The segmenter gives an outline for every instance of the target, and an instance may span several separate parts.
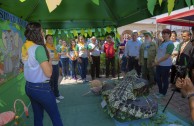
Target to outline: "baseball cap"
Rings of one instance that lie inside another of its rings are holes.
[[[137,30],[133,30],[133,33],[138,33],[138,31]]]
[[[149,32],[144,32],[143,34],[145,35],[143,36],[148,35],[152,38],[153,38],[153,35]]]

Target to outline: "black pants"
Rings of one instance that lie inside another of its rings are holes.
[[[106,77],[109,77],[110,70],[110,66],[111,64],[111,69],[112,77],[115,77],[115,58],[114,57],[112,58],[106,58]]]
[[[100,56],[91,56],[93,61],[93,63],[91,65],[91,75],[92,79],[95,79],[97,77],[98,79],[100,72]]]
[[[134,58],[136,57],[131,56],[129,56],[128,61],[128,70],[130,71],[134,69],[135,69],[138,75],[139,77],[141,73],[141,67],[138,63],[138,60]]]
[[[56,65],[52,65],[53,71],[52,70],[52,75],[50,79],[50,84],[51,88],[54,93],[55,97],[59,97],[60,96],[58,88],[58,84],[59,74],[59,65],[58,64]]]
[[[171,84],[175,84],[175,78],[177,70],[176,71],[176,66],[174,65],[172,65],[171,69],[171,73],[170,82]]]

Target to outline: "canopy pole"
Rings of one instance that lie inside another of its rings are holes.
[[[157,31],[158,33],[158,23],[156,21],[156,29],[155,36],[158,40]]]
[[[116,49],[117,47],[117,75],[119,81],[120,75],[120,61],[119,57],[120,49],[119,50],[120,43],[120,39],[118,44],[117,42]],[[116,37],[116,35],[118,31],[117,30],[118,26],[118,25],[114,27],[116,27],[115,40],[118,39]],[[115,41],[115,42],[116,42],[117,41]]]

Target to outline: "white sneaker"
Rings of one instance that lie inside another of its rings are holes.
[[[57,99],[56,98],[56,103],[60,103],[61,102]]]
[[[64,99],[64,97],[60,95],[60,96],[56,98],[60,99]]]

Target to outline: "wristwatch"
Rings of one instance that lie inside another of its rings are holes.
[[[187,97],[189,100],[191,96],[192,98],[194,95],[194,93],[192,93],[188,95]]]

